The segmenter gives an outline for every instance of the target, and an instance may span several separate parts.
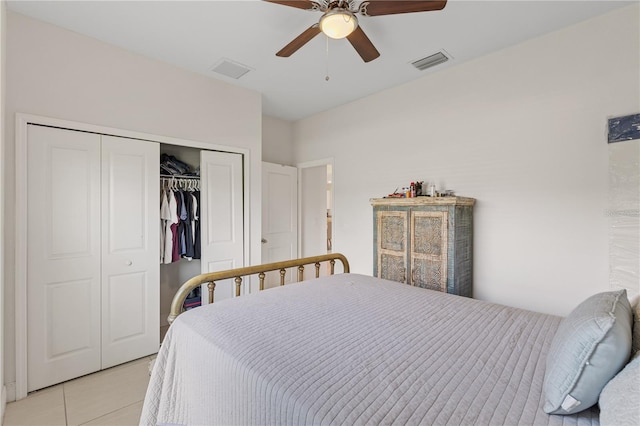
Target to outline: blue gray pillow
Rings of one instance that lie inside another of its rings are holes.
[[[629,359],[631,348],[631,328],[632,318],[631,309],[625,290],[597,294],[587,299],[575,308],[561,323],[552,341],[547,358],[543,389],[545,400],[543,408],[547,414],[571,414],[587,409],[596,403],[603,388],[625,365]]]

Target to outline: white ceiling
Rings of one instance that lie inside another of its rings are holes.
[[[523,1],[450,0],[442,11],[371,17],[359,17],[360,25],[382,55],[371,63],[364,63],[347,40],[329,40],[327,61],[327,43],[324,35],[319,35],[289,58],[278,58],[274,54],[320,18],[320,13],[255,0],[211,1],[8,1],[9,9],[177,66],[263,93],[263,114],[293,121],[459,64],[466,61],[630,4],[638,1]],[[237,80],[210,71],[223,57],[253,69]],[[426,71],[419,71],[409,64],[443,49],[454,59]],[[325,81],[328,68],[330,79]]]

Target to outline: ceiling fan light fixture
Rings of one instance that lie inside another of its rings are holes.
[[[341,39],[346,37],[350,34],[357,28],[358,24],[356,16],[351,12],[342,8],[335,8],[326,12],[321,18],[319,24],[321,31],[330,38],[337,39]]]

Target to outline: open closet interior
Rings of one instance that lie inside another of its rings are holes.
[[[244,200],[243,156],[237,153],[221,152],[168,144],[160,144],[160,201],[161,218],[160,235],[161,239],[160,262],[160,320],[161,334],[169,327],[167,321],[173,296],[181,285],[189,279],[199,274],[244,266]],[[216,301],[234,297],[234,287],[231,279],[216,284]],[[207,303],[206,286],[203,286],[202,299],[198,291],[192,292],[184,308],[189,309]],[[165,208],[171,206],[172,196],[176,210]],[[163,208],[163,198],[168,201]]]
[[[200,218],[202,212],[200,190],[200,149],[166,144],[160,144],[160,218],[161,222],[160,239],[160,315],[161,339],[168,328],[167,318],[172,298],[182,283],[202,272]],[[190,309],[201,305],[200,291],[194,291],[186,303],[185,308]]]

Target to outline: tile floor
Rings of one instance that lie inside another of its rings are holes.
[[[109,425],[113,426],[138,425],[143,402],[149,379],[148,364],[156,356],[150,356],[57,385],[29,394],[27,398],[7,404],[3,425],[7,426],[18,425]]]

